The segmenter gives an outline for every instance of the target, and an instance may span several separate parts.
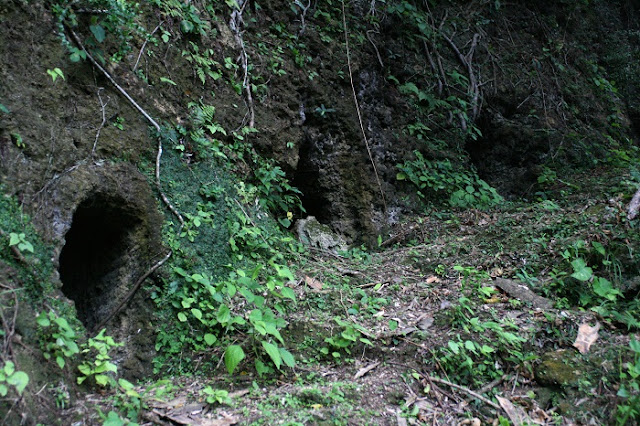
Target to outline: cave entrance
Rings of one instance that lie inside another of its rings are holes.
[[[528,195],[537,181],[537,175],[539,166],[544,163],[549,151],[549,139],[545,133],[538,132],[534,129],[503,118],[498,118],[490,114],[485,114],[479,119],[477,124],[483,136],[475,140],[469,140],[465,147],[470,157],[472,163],[476,168],[480,177],[496,189],[500,194],[508,199],[517,199]]]
[[[126,203],[122,198],[101,194],[94,194],[80,203],[74,214],[71,226],[65,237],[66,241],[59,258],[59,271],[62,284],[62,292],[75,302],[78,317],[89,330],[109,314],[111,308],[117,301],[118,290],[122,282],[131,274],[133,245],[131,239],[141,222],[132,209],[127,209]]]

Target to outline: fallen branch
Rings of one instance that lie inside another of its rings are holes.
[[[342,7],[343,29],[344,33],[348,70],[353,97],[359,123],[363,138],[368,154],[370,160],[373,166],[376,181],[381,195],[385,213],[386,215],[387,207],[386,201],[377,169],[375,162],[373,158],[364,127],[360,110],[360,108],[355,89],[350,58],[350,51],[349,47],[347,26],[344,0],[341,0]]]
[[[462,391],[475,398],[483,402],[488,405],[497,410],[503,410],[499,405],[494,403],[487,398],[463,386],[452,383],[446,380],[434,377],[429,376],[423,373],[421,373],[425,378],[432,382],[443,384],[455,389]]]

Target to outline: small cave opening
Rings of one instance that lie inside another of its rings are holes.
[[[498,119],[493,116],[486,115],[479,118],[477,125],[483,135],[476,140],[469,140],[465,148],[478,173],[479,177],[495,188],[500,194],[508,199],[515,199],[527,196],[535,186],[540,168],[549,152],[549,140],[529,127],[520,124],[516,121],[506,120],[503,116]]]
[[[132,236],[141,221],[121,198],[103,194],[94,194],[79,204],[73,216],[71,226],[65,237],[66,241],[59,258],[59,272],[62,283],[62,292],[75,302],[78,317],[88,329],[94,328],[108,314],[110,309],[116,302],[118,287],[131,269]]]
[[[301,191],[302,195],[300,197],[302,205],[306,212],[306,216],[314,216],[320,223],[327,224],[331,222],[330,203],[320,185],[320,171],[316,160],[314,160],[314,152],[311,140],[307,139],[302,144],[299,154],[299,159],[297,167],[293,174],[292,185]]]

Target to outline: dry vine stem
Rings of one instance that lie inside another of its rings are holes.
[[[348,70],[353,97],[358,119],[362,134],[369,158],[373,166],[376,181],[381,195],[385,213],[387,212],[387,206],[386,201],[379,176],[375,162],[373,158],[364,127],[360,110],[360,108],[355,89],[350,58],[350,51],[349,47],[347,26],[344,0],[341,0],[343,24]]]
[[[160,179],[160,162],[162,154],[162,147],[161,128],[159,124],[117,83],[109,73],[101,66],[97,62],[86,49],[75,32],[71,28],[67,28],[78,45],[85,53],[87,57],[92,63],[114,86],[155,128],[158,133],[158,146],[156,160],[156,168],[155,172],[157,189],[163,201],[167,207],[178,219],[182,227],[185,223],[182,216],[170,202],[162,190]]]
[[[161,126],[119,85],[118,85],[111,75],[102,67],[97,62],[86,49],[75,32],[71,29],[67,28],[78,45],[85,53],[87,57],[92,63],[114,86],[153,126],[158,133],[158,144],[156,160],[155,176],[157,189],[163,201],[169,210],[176,216],[180,223],[180,231],[185,224],[184,220],[181,214],[171,203],[162,190],[160,178],[160,165],[163,148],[162,145]],[[96,329],[99,330],[121,310],[131,299],[135,294],[141,285],[150,275],[170,258],[172,251],[170,250],[160,261],[155,264],[142,276],[138,280],[130,291],[120,303],[99,325]]]
[[[240,8],[234,8],[230,18],[229,25],[230,28],[234,34],[235,41],[240,49],[240,56],[242,69],[244,74],[243,83],[243,87],[245,90],[247,104],[249,111],[249,128],[255,128],[255,115],[253,101],[251,91],[251,85],[249,81],[248,68],[248,58],[242,36],[241,27],[244,23],[242,16],[242,14],[248,2],[240,0],[238,3]]]

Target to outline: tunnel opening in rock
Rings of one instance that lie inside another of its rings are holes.
[[[477,170],[479,177],[495,188],[500,194],[508,199],[513,199],[525,197],[534,189],[541,166],[544,162],[550,149],[549,141],[544,135],[528,127],[520,125],[516,122],[506,119],[501,115],[486,114],[479,119],[477,123],[482,135],[476,140],[469,140],[465,147],[473,165]]]
[[[292,180],[292,185],[300,190],[302,194],[300,198],[302,205],[308,216],[314,216],[320,223],[327,224],[331,223],[331,217],[329,209],[330,204],[320,184],[320,171],[317,162],[314,158],[311,141],[307,140],[301,146],[298,165]]]
[[[128,209],[123,199],[98,193],[86,199],[76,208],[71,225],[65,237],[66,242],[61,252],[59,260],[59,271],[62,284],[62,291],[67,297],[75,302],[78,317],[89,330],[105,318],[116,301],[118,287],[131,268],[132,253],[136,250],[132,245],[132,236],[141,221],[137,218],[132,209]]]

